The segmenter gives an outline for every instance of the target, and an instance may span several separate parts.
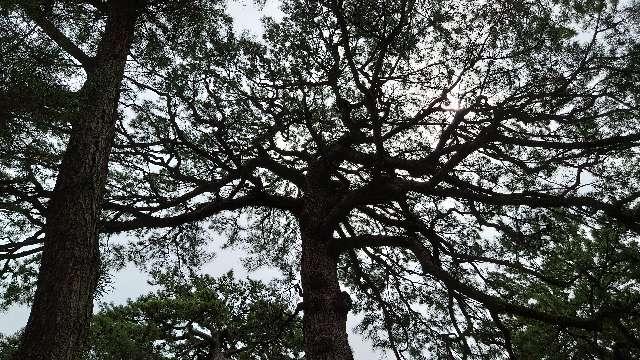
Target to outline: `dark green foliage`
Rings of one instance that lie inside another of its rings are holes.
[[[20,332],[13,335],[7,336],[0,334],[0,360],[12,360],[11,356],[15,353],[18,347],[20,336]]]
[[[157,276],[159,291],[139,298],[124,305],[106,305],[93,317],[88,359],[102,360],[121,359],[167,359],[171,358],[198,359],[212,359],[214,354],[221,354],[230,359],[302,359],[302,345],[301,321],[290,304],[281,295],[279,290],[256,281],[235,281],[231,272],[217,279],[206,276],[197,276],[186,283],[166,274]]]

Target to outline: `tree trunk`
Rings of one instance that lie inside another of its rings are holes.
[[[343,295],[340,290],[337,275],[337,258],[330,246],[328,234],[303,224],[302,229],[302,249],[301,274],[304,302],[304,312],[303,325],[306,360],[345,360],[353,358],[348,342],[346,323],[348,310],[345,305]]]
[[[44,360],[78,360],[81,356],[93,308],[93,296],[99,275],[100,259],[97,235],[97,227],[108,169],[108,160],[114,137],[117,108],[126,59],[130,48],[139,6],[139,1],[118,0],[110,2],[110,12],[92,69],[87,74],[87,79],[80,93],[81,99],[54,189],[47,209],[44,246],[34,301],[21,345],[15,359]]]
[[[309,171],[308,178],[309,188],[305,198],[306,206],[299,220],[300,224],[302,245],[301,274],[304,309],[303,325],[305,352],[305,360],[352,360],[353,356],[348,341],[346,326],[348,308],[345,302],[346,295],[341,292],[337,276],[337,255],[331,241],[334,231],[324,223],[327,213],[337,199],[335,191],[327,181],[329,177],[320,169]]]

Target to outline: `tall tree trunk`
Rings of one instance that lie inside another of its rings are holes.
[[[340,290],[337,274],[337,255],[331,241],[334,230],[324,223],[329,210],[338,199],[336,191],[332,188],[328,174],[321,167],[309,171],[307,177],[308,189],[305,199],[305,208],[299,220],[300,224],[302,245],[301,270],[304,310],[303,325],[305,352],[305,360],[352,360],[353,356],[348,341],[346,326],[348,308],[345,303],[346,296]]]
[[[99,275],[100,259],[97,235],[97,227],[108,169],[108,160],[114,137],[117,108],[126,59],[130,48],[140,5],[140,1],[118,0],[109,2],[110,8],[106,26],[92,67],[82,90],[78,113],[74,120],[68,145],[64,155],[53,193],[47,209],[44,246],[35,296],[27,326],[16,359],[41,360],[78,360],[81,356],[93,308],[93,297]]]
[[[303,325],[306,360],[342,360],[353,359],[352,353],[348,343],[346,324],[348,310],[344,304],[345,296],[341,293],[337,277],[337,259],[335,253],[331,248],[327,231],[321,231],[316,227],[303,223],[316,221],[320,219],[310,219],[306,221],[303,219],[302,232],[302,249],[301,274],[304,302],[304,312]]]

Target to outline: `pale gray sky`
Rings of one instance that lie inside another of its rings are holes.
[[[233,17],[235,30],[239,32],[246,31],[259,38],[263,31],[260,20],[264,16],[270,16],[276,19],[280,19],[282,15],[278,7],[278,1],[268,0],[263,7],[258,7],[250,0],[230,0],[228,7],[229,14]],[[149,277],[131,265],[113,275],[112,289],[101,298],[100,302],[123,304],[129,299],[133,299],[141,295],[153,291],[153,287],[148,283]],[[277,272],[267,269],[249,273],[244,269],[240,260],[244,253],[237,249],[221,249],[216,252],[214,260],[204,266],[202,272],[214,276],[218,276],[232,269],[238,278],[249,276],[254,279],[269,280],[276,276]],[[29,312],[29,306],[14,306],[4,313],[0,313],[0,333],[11,334],[25,326]],[[372,350],[371,343],[358,334],[351,331],[350,336],[350,343],[356,359],[386,359],[384,353]],[[351,315],[348,322],[348,328],[353,329],[357,324],[357,320]]]

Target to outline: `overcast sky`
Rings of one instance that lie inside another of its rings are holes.
[[[282,14],[279,10],[277,1],[268,0],[264,6],[260,8],[249,0],[230,0],[228,10],[234,20],[235,30],[239,32],[246,31],[257,37],[261,37],[262,29],[260,19],[264,16],[270,16],[276,19],[281,18]],[[113,276],[112,289],[101,298],[100,302],[123,304],[129,299],[137,297],[153,290],[148,281],[149,277],[132,266],[129,266]],[[254,279],[269,280],[277,274],[269,269],[248,274],[243,268],[240,259],[244,253],[240,250],[227,249],[218,251],[215,259],[203,268],[203,272],[215,276],[221,275],[232,269],[237,277],[249,276]],[[0,313],[0,333],[11,334],[25,326],[30,309],[26,306],[14,306],[4,313]],[[356,359],[381,359],[386,358],[383,353],[374,351],[369,342],[351,331],[350,336],[350,343]],[[347,328],[353,329],[358,322],[350,314]]]

